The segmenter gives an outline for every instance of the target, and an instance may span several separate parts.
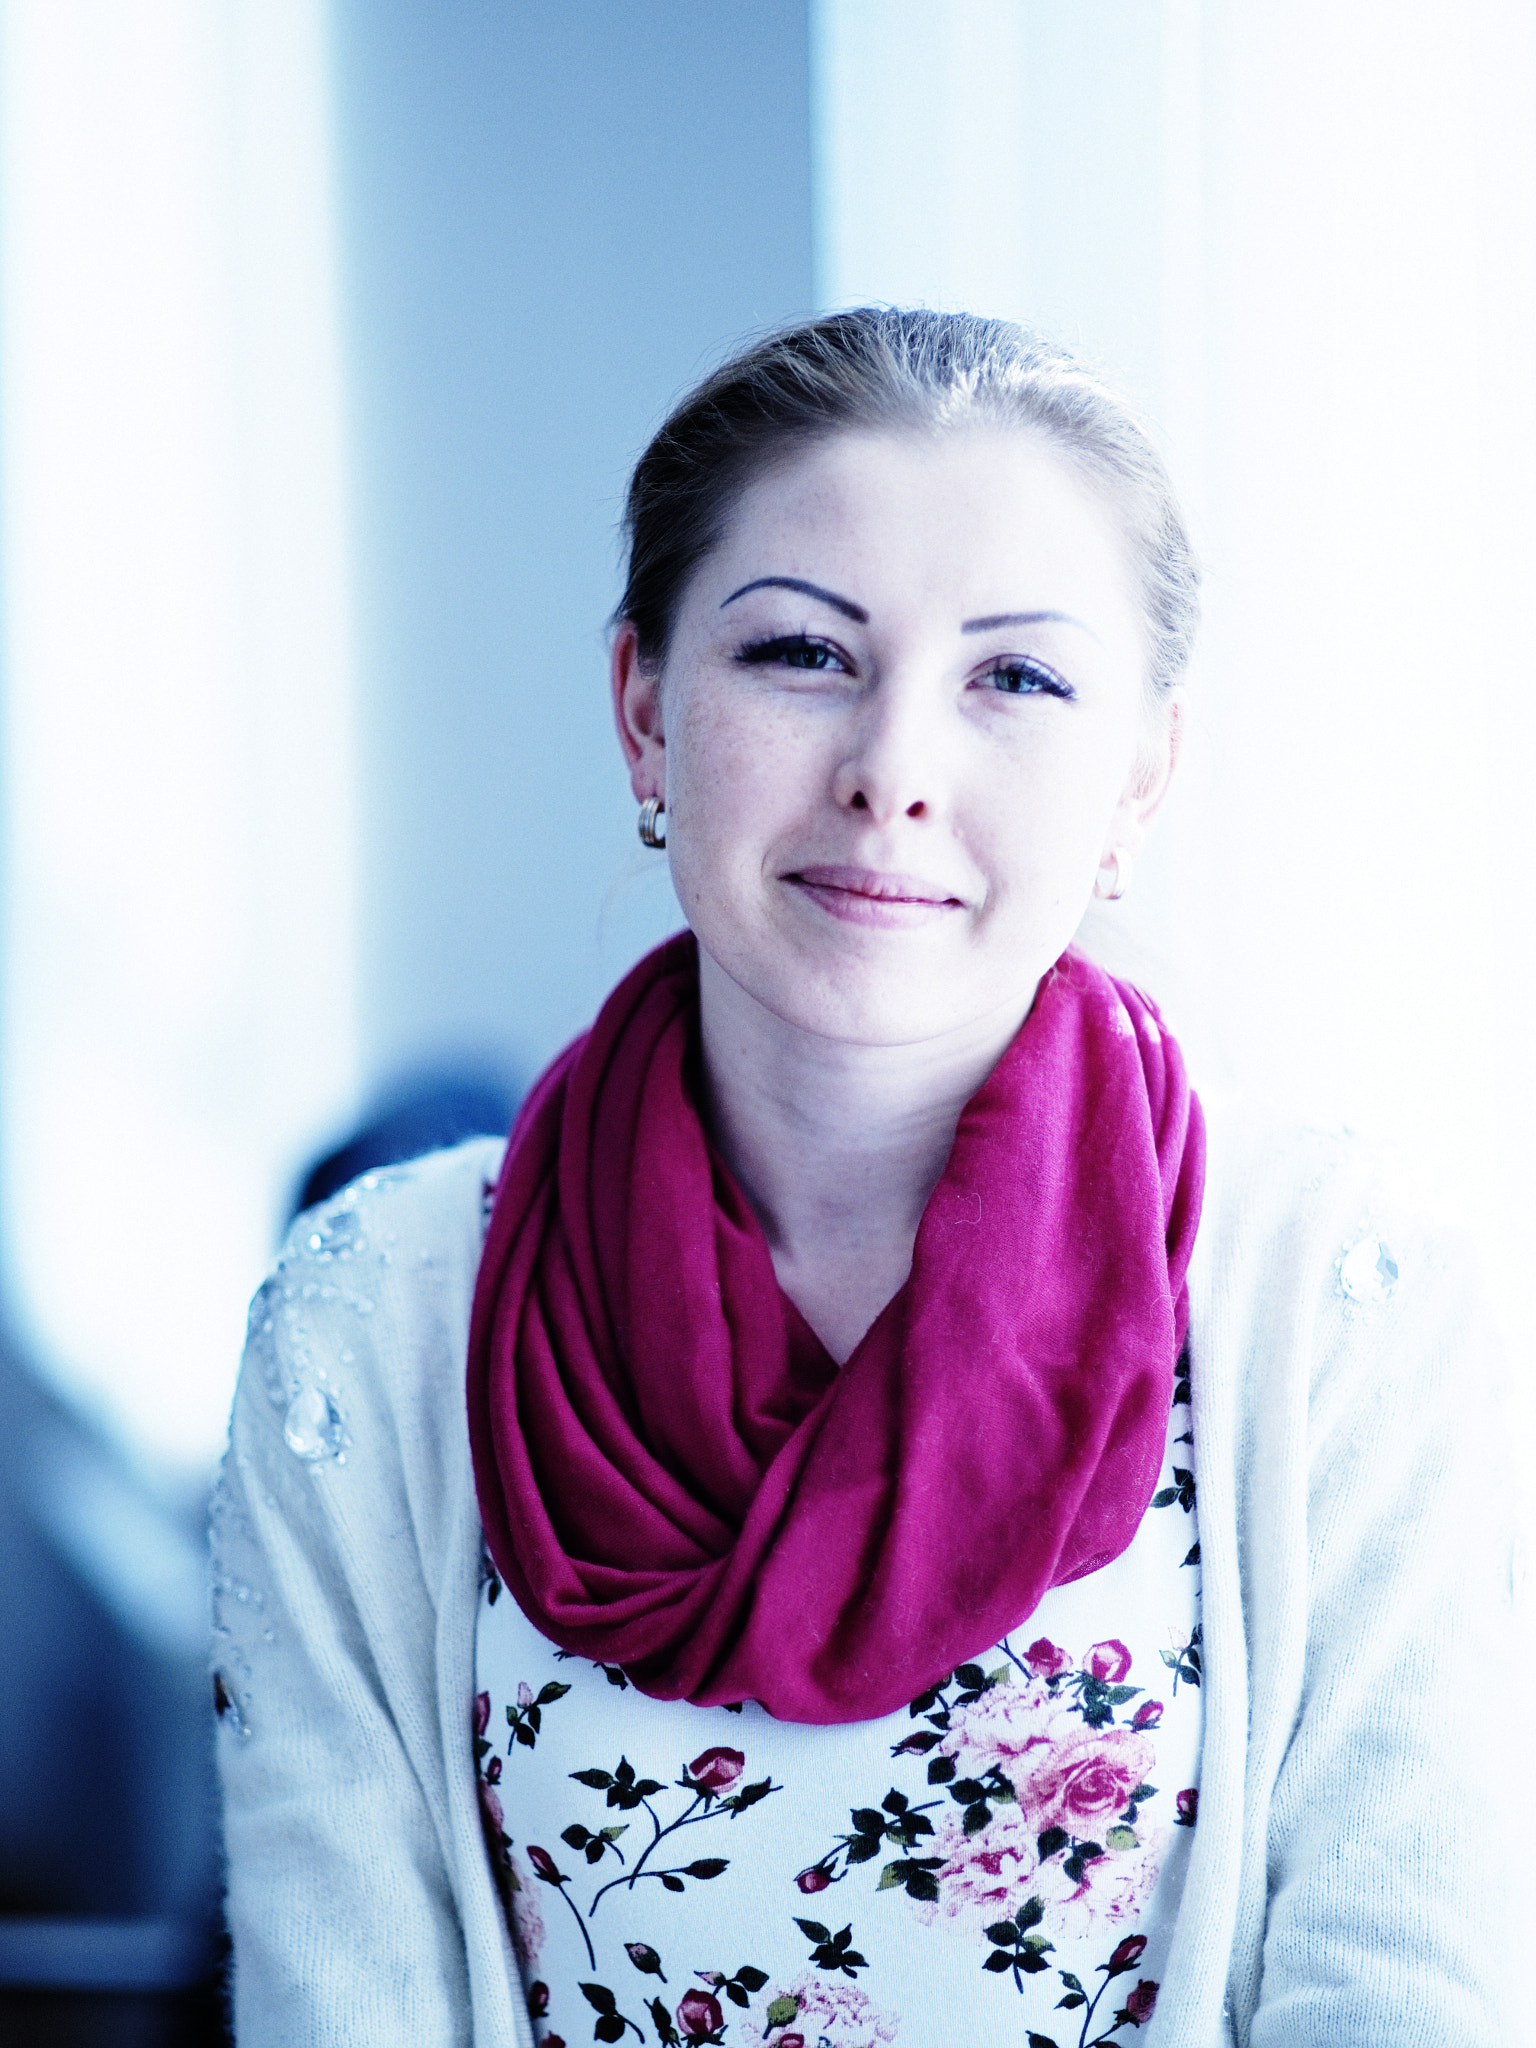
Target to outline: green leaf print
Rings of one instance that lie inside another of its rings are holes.
[[[852,1936],[851,1923],[834,1935],[820,1922],[797,1918],[796,1923],[813,1946],[811,1960],[818,1968],[832,1972],[840,1971],[850,1979],[855,1978],[857,1971],[868,1967],[867,1959],[851,1946]]]

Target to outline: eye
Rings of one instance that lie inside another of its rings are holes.
[[[1034,657],[1008,658],[999,662],[977,680],[990,683],[999,693],[1017,695],[1046,694],[1070,702],[1076,694],[1071,685],[1048,665]]]
[[[739,650],[736,660],[749,665],[778,665],[808,671],[845,671],[846,664],[833,646],[805,635],[794,634],[748,643]]]

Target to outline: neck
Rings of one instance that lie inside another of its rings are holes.
[[[950,1153],[961,1112],[1009,1044],[1030,1004],[984,1020],[960,1034],[903,1045],[857,1045],[824,1038],[787,1023],[741,989],[700,948],[700,995],[704,1063],[714,1139],[763,1226],[779,1283],[838,1364],[844,1363],[877,1315],[907,1279],[918,1224]]]

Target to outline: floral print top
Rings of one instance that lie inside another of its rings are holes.
[[[1154,2011],[1196,1819],[1201,1731],[1199,1567],[1188,1379],[1181,1369],[1170,1423],[1166,1476],[1130,1549],[1103,1570],[1051,1591],[1024,1627],[891,1716],[831,1728],[777,1722],[753,1702],[716,1710],[648,1699],[618,1670],[561,1653],[529,1624],[488,1564],[479,1607],[473,1738],[488,1848],[515,1946],[536,2039],[547,2048],[594,2041],[806,2048],[919,2048],[944,2039],[1021,2041],[1031,2048],[1082,2048],[1131,2042]]]

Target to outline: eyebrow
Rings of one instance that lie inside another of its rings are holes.
[[[851,620],[862,625],[869,623],[869,612],[848,599],[805,580],[784,576],[767,576],[752,581],[736,590],[722,602],[721,609],[750,592],[764,588],[782,588],[813,597],[829,605]]]
[[[806,580],[787,576],[766,576],[743,585],[723,600],[720,609],[724,609],[740,597],[762,588],[782,588],[813,597],[829,605],[856,623],[867,624],[870,616],[867,610],[848,599]],[[989,632],[1007,627],[1043,623],[1064,623],[1075,626],[1096,640],[1100,637],[1081,620],[1070,614],[1048,609],[990,615],[962,622],[961,631],[966,634]]]
[[[1053,610],[1032,611],[991,615],[962,622],[961,631],[967,634],[988,632],[1007,627],[1049,622],[1066,623],[1077,627],[1097,640],[1098,636],[1081,620],[1072,615]]]

